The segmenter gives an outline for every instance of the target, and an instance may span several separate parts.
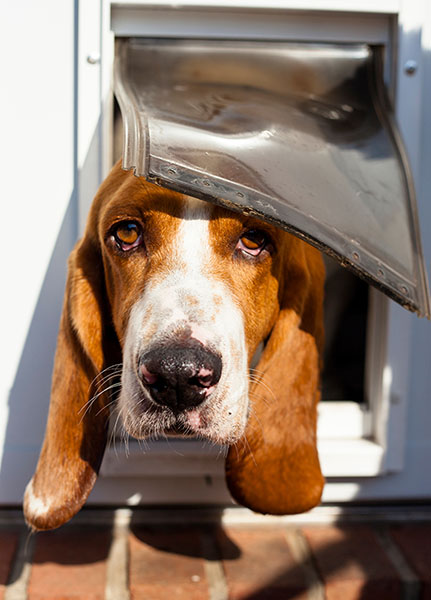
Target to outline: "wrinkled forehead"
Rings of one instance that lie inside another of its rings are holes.
[[[122,173],[117,179],[117,187],[106,194],[99,208],[99,235],[103,238],[113,223],[128,219],[136,219],[148,224],[155,242],[155,238],[160,236],[166,240],[178,231],[184,221],[194,221],[198,220],[211,222],[209,233],[212,237],[217,234],[217,230],[236,229],[241,230],[246,217],[242,215],[217,206],[211,203],[178,193],[148,182],[144,178],[135,176],[130,172]]]
[[[113,183],[104,195],[99,210],[98,224],[100,237],[104,237],[113,223],[128,219],[136,219],[146,223],[149,227],[153,242],[158,245],[166,242],[182,228],[186,234],[187,228],[181,225],[186,221],[200,221],[208,223],[207,235],[214,240],[227,238],[239,234],[244,227],[251,228],[259,228],[264,227],[279,246],[286,236],[285,232],[251,217],[215,205],[207,201],[199,200],[148,182],[142,177],[137,177],[130,172],[121,171],[114,171]]]

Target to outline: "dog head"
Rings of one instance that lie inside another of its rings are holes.
[[[316,410],[322,330],[323,269],[319,252],[289,234],[255,219],[156,186],[121,170],[117,164],[98,192],[89,215],[86,231],[70,257],[68,280],[58,340],[47,429],[37,469],[26,490],[24,507],[27,521],[36,530],[57,527],[73,516],[85,501],[95,481],[105,447],[110,407],[128,434],[140,438],[174,435],[199,437],[230,446],[225,465],[228,485],[235,499],[255,510],[277,514],[303,511],[319,502],[323,482],[316,450]],[[103,375],[121,370],[121,389],[114,403],[108,392],[109,385],[97,385]],[[248,370],[260,344],[265,345],[256,369]]]

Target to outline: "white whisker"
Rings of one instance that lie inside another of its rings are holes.
[[[102,395],[107,393],[114,389],[121,387],[121,383],[118,382],[111,385],[107,388],[102,390],[87,401],[81,408],[78,412],[79,415],[84,409],[84,412],[81,418],[80,422],[82,422],[85,417],[92,407],[93,405]]]

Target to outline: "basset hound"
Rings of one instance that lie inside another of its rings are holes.
[[[101,186],[91,208],[85,233],[71,255],[53,374],[51,399],[45,437],[36,471],[26,490],[24,503],[25,519],[34,530],[56,528],[71,518],[83,505],[95,482],[107,442],[109,418],[112,411],[127,433],[139,439],[163,436],[192,436],[229,446],[226,459],[226,480],[233,499],[257,512],[279,514],[302,512],[319,503],[323,485],[316,445],[316,407],[319,397],[319,379],[323,332],[322,326],[324,270],[320,252],[287,232],[247,216],[157,186],[124,171],[118,163]],[[121,363],[121,390],[114,400],[97,382],[110,369],[118,369]],[[250,362],[263,341],[264,348],[255,369],[250,369]]]

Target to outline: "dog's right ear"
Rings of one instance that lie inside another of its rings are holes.
[[[257,512],[276,514],[289,514],[303,512],[310,509],[320,502],[324,481],[320,468],[316,442],[317,403],[320,396],[320,355],[323,337],[323,295],[324,271],[320,253],[299,240],[295,240],[289,263],[279,314],[256,370],[258,376],[249,393],[253,403],[244,439],[230,448],[226,461],[226,474],[228,486],[233,497],[240,503]]]
[[[81,508],[94,484],[105,448],[109,415],[105,394],[98,395],[95,379],[106,366],[114,361],[110,354],[119,350],[111,326],[110,312],[106,302],[103,266],[96,228],[97,219],[90,219],[84,238],[77,245],[70,257],[67,283],[57,345],[53,375],[50,405],[45,437],[35,474],[27,486],[24,501],[25,519],[32,529],[50,529],[58,527],[68,520]]]

